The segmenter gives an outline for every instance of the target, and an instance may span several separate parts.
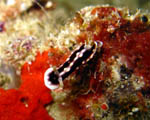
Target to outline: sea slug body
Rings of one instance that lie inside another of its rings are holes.
[[[54,70],[54,68],[51,68],[53,67],[47,69],[44,75],[44,78],[45,86],[52,90],[56,89],[58,88],[60,83],[62,83],[63,80],[67,77],[77,68],[81,65],[86,63],[93,58],[93,57],[98,50],[99,52],[99,48],[103,47],[102,46],[102,42],[97,42],[95,41],[93,45],[90,46],[90,45],[83,44],[74,50],[70,56],[66,61],[66,62],[59,67]]]

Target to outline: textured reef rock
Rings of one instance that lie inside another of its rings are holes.
[[[91,7],[87,7],[76,13],[76,15],[72,21],[67,24],[63,30],[61,30],[57,37],[53,39],[53,43],[57,47],[52,47],[42,53],[38,52],[34,62],[26,62],[21,68],[21,86],[17,89],[12,89],[8,90],[0,89],[0,120],[29,120],[33,119],[40,120],[49,120],[53,119],[60,120],[64,119],[73,120],[107,120],[105,119],[114,120],[124,120],[128,119],[131,120],[140,119],[138,120],[150,119],[150,51],[150,28],[149,19],[146,14],[142,14],[138,11],[135,15],[130,15],[128,9],[124,8],[116,8],[108,6],[95,6]],[[96,54],[87,64],[79,66],[79,69],[75,70],[64,82],[63,89],[52,91],[45,87],[44,82],[44,73],[47,68],[55,66],[57,67],[64,63],[66,59],[76,46],[83,43],[90,44],[94,41],[99,41],[104,42],[100,53]]]
[[[86,81],[89,81],[89,90],[87,95],[80,95],[75,99],[73,100],[73,104],[79,105],[77,109],[79,116],[83,119],[132,119],[148,119],[150,118],[149,114],[150,110],[149,102],[150,92],[149,93],[150,85],[150,51],[150,28],[149,21],[148,17],[137,12],[135,15],[130,15],[128,9],[119,9],[112,7],[106,6],[101,7],[88,7],[81,10],[74,19],[74,22],[79,26],[80,33],[77,37],[77,43],[83,42],[81,43],[92,41],[103,41],[102,51],[99,56],[96,60],[96,68],[95,65],[95,61],[91,61],[91,67],[89,71],[90,76],[88,77]],[[87,71],[83,70],[84,78]],[[94,68],[94,72],[93,72],[92,68]]]

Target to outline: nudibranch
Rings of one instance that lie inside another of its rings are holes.
[[[60,85],[64,83],[62,81],[72,73],[77,68],[81,65],[85,64],[86,63],[93,58],[94,55],[99,51],[103,44],[104,43],[96,41],[92,43],[94,44],[92,45],[83,44],[76,48],[72,53],[62,65],[55,69],[52,67],[48,68],[45,73],[44,75],[44,79],[45,85],[46,87],[52,90],[59,88]]]

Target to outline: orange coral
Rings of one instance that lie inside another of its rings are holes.
[[[57,52],[56,53],[56,49],[51,49],[49,50],[42,53],[43,54],[38,53],[35,61],[31,64],[25,63],[23,67],[22,66],[21,77],[22,83],[19,89],[15,90],[16,89],[6,90],[0,89],[0,120],[34,120],[32,119],[39,120],[52,120],[52,119],[48,114],[44,107],[44,106],[52,101],[52,97],[51,97],[49,89],[46,88],[44,84],[43,77],[45,71],[49,66],[50,64],[55,65],[62,63],[66,58],[66,57]],[[49,53],[54,55],[49,56]]]

